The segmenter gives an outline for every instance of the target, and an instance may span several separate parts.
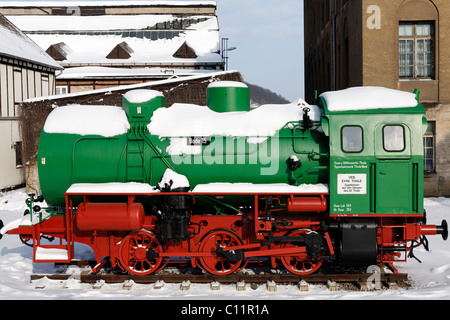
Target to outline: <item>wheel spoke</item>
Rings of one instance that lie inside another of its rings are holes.
[[[163,259],[161,258],[147,259],[147,253],[150,248],[157,252],[163,252],[163,248],[162,246],[154,234],[147,231],[139,231],[131,233],[124,238],[121,243],[119,249],[119,257],[120,263],[123,269],[133,274],[140,275],[146,275],[155,272],[160,266]]]
[[[303,253],[295,256],[282,256],[281,260],[286,269],[291,272],[295,274],[311,274],[315,272],[322,266],[323,260],[322,258],[312,259],[307,254]],[[289,236],[302,236],[308,231],[302,230],[297,230],[289,234]],[[299,247],[295,244],[291,243],[287,243],[282,246],[284,248],[294,248]]]
[[[242,260],[235,263],[229,262],[225,257],[221,257],[216,254],[216,249],[218,245],[224,249],[236,246],[242,245],[242,241],[236,234],[231,231],[221,229],[212,231],[203,238],[199,250],[200,252],[209,253],[213,256],[202,257],[199,259],[204,270],[212,274],[219,275],[225,275],[233,273],[241,267]]]

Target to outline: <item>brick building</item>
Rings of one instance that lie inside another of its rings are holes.
[[[425,196],[450,196],[450,89],[450,40],[446,36],[450,30],[450,20],[446,18],[450,13],[450,0],[304,0],[305,30],[305,94],[307,102],[314,102],[315,91],[322,92],[356,86],[381,86],[411,92],[416,88],[420,90],[420,98],[426,109],[429,125],[424,137],[425,167]]]

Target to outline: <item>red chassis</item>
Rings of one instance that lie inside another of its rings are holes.
[[[186,264],[189,260],[193,267],[199,267],[207,272],[218,275],[226,275],[242,269],[250,262],[268,261],[274,269],[281,264],[289,271],[296,274],[308,274],[317,271],[326,259],[335,259],[334,245],[325,223],[336,223],[341,218],[330,218],[326,211],[326,194],[295,195],[291,194],[249,195],[255,198],[251,214],[220,215],[216,214],[192,214],[188,228],[189,236],[187,240],[172,240],[160,241],[157,215],[145,215],[141,203],[135,203],[136,196],[141,194],[127,195],[128,203],[94,203],[89,200],[89,196],[102,196],[98,194],[73,194],[66,193],[66,214],[53,217],[31,226],[21,226],[7,232],[11,234],[19,234],[23,240],[33,240],[33,260],[37,262],[58,263],[67,263],[74,259],[74,242],[88,244],[93,250],[97,264],[93,271],[97,273],[109,260],[112,267],[117,267],[137,275],[147,275],[162,269],[169,263]],[[400,222],[396,219],[376,217],[379,227],[377,231],[377,243],[379,248],[378,263],[391,265],[398,261],[406,261],[407,241],[417,241],[423,235],[438,234],[438,227],[419,224],[420,217],[406,217]],[[264,204],[267,198],[276,201],[289,212],[307,208],[308,213],[293,215],[276,215],[271,207]],[[75,215],[72,197],[82,195],[84,200]],[[41,244],[42,235],[59,239],[58,245]],[[174,193],[160,193],[144,194],[149,197],[156,196],[170,196]],[[208,195],[192,193],[175,193],[193,197]],[[399,258],[404,251],[404,259]],[[235,193],[240,196],[249,194]],[[125,195],[116,193],[111,195]]]

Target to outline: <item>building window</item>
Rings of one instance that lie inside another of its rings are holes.
[[[12,111],[10,108],[10,112],[9,117],[14,117],[18,116],[19,104],[24,100],[23,97],[23,91],[22,74],[22,70],[20,69],[14,69],[14,80],[13,84],[14,100],[14,108]]]
[[[56,86],[56,95],[58,95],[67,94],[68,92],[68,86]]]
[[[399,77],[403,79],[434,79],[434,26],[432,22],[400,22],[399,27]]]
[[[41,78],[42,80],[41,87],[42,85],[42,96],[48,96],[50,94],[49,85],[49,76],[47,74],[43,74]]]
[[[22,142],[20,141],[16,142],[15,142],[14,146],[16,159],[16,168],[22,168],[23,164],[22,157]]]
[[[430,174],[435,173],[435,167],[436,169],[435,162],[435,122],[433,121],[429,121],[428,123],[428,127],[423,139],[424,143],[424,172]]]

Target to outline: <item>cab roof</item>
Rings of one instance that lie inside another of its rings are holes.
[[[362,114],[385,113],[395,114],[402,113],[415,113],[424,114],[425,110],[422,104],[419,103],[419,91],[416,89],[414,93],[379,87],[353,87],[344,90],[332,91],[326,92],[320,95],[318,103],[324,110],[325,115],[336,114]]]

